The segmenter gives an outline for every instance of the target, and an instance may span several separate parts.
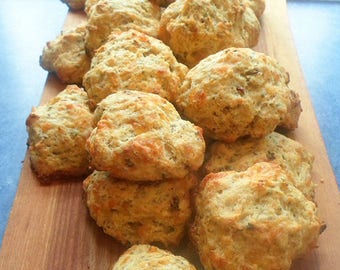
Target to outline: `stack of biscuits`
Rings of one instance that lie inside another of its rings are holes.
[[[289,74],[274,58],[251,49],[258,43],[261,25],[260,19],[265,7],[264,0],[87,0],[79,1],[63,0],[72,11],[84,10],[87,19],[84,23],[61,33],[55,40],[47,42],[40,58],[41,66],[58,77],[67,86],[56,97],[32,110],[27,120],[28,148],[32,169],[42,183],[51,183],[56,180],[82,179],[89,213],[103,231],[128,248],[111,269],[196,269],[188,259],[172,254],[185,240],[192,243],[204,269],[289,269],[294,259],[301,257],[317,245],[317,239],[324,226],[318,216],[314,198],[315,186],[312,180],[313,155],[298,142],[277,131],[297,129],[301,108],[299,94],[289,87]]]

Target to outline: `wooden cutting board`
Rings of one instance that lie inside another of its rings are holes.
[[[28,269],[47,269],[51,270],[68,269],[76,270],[81,269],[108,269],[124,249],[112,238],[106,235],[102,231],[89,216],[84,203],[81,182],[66,182],[45,186],[40,184],[30,170],[27,156],[24,162],[16,197],[4,237],[0,257],[0,269],[9,270]],[[261,21],[262,25],[262,30],[259,44],[255,49],[266,53],[275,58],[289,71],[291,80],[290,87],[300,94],[303,109],[298,128],[289,135],[300,142],[315,155],[313,178],[314,182],[318,185],[316,199],[318,204],[320,217],[327,223],[327,230],[320,236],[318,248],[293,264],[292,269],[317,270],[331,270],[340,269],[340,197],[334,174],[331,167],[305,82],[297,56],[289,25],[285,0],[267,0],[267,7]],[[53,75],[49,75],[46,83],[41,102],[45,102],[65,87]],[[84,13],[69,13],[66,18],[65,27],[69,27],[77,24],[85,19]]]

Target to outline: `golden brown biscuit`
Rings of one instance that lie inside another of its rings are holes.
[[[62,32],[55,40],[47,42],[40,57],[40,64],[46,71],[55,72],[62,82],[68,84],[82,84],[84,74],[89,70],[91,61],[85,51],[84,41],[86,28],[84,23],[74,28]]]
[[[241,0],[178,0],[168,6],[162,14],[160,22],[159,36],[165,43],[169,45],[178,59],[191,68],[204,58],[221,50],[230,47],[252,47],[257,44],[260,30],[260,24],[252,9],[242,4]]]
[[[177,95],[181,84],[188,69],[183,64],[179,64],[168,46],[161,41],[155,38],[134,30],[129,30],[125,32],[117,31],[112,33],[108,41],[98,49],[92,60],[91,68],[84,77],[84,85],[93,106],[110,94],[118,91],[122,89],[129,89],[158,94],[170,101],[173,101]]]
[[[86,47],[90,55],[93,55],[94,51],[106,42],[108,37],[114,29],[118,28],[124,31],[131,29],[134,29],[149,35],[156,37],[158,32],[160,15],[160,8],[158,5],[154,4],[147,0],[131,0],[127,1],[115,0],[100,0],[90,8],[91,12],[88,11],[88,19],[86,40]]]
[[[296,119],[295,124],[291,123],[291,128],[295,128],[301,111],[300,102],[297,94],[288,87],[289,77],[285,69],[274,58],[247,48],[228,48],[206,58],[188,72],[181,87],[181,93],[176,101],[177,107],[182,114],[197,125],[203,128],[206,135],[214,139],[232,142],[241,137],[248,136],[256,138],[265,136],[288,119]],[[298,105],[298,109],[291,111],[291,107]]]
[[[298,142],[278,133],[274,132],[262,138],[258,139],[247,138],[239,140],[233,143],[215,142],[209,147],[206,160],[203,166],[206,174],[229,170],[243,171],[255,164],[259,162],[276,162],[288,173],[292,175],[291,179],[293,184],[309,199],[314,199],[315,187],[311,176],[314,156]]]
[[[75,11],[78,10],[83,10],[85,5],[85,0],[61,0],[61,2],[65,3],[70,9]]]
[[[89,109],[87,96],[84,90],[74,85],[70,85],[44,105],[39,106],[33,109],[26,122],[28,134],[28,149],[32,170],[36,173],[37,177],[43,181],[47,181],[55,179],[82,177],[90,173],[88,161],[88,154],[85,148],[86,141],[92,130],[94,125],[93,116]]]
[[[243,0],[246,6],[250,7],[254,12],[257,18],[260,18],[262,15],[265,9],[265,0]]]
[[[254,165],[244,172],[230,171],[210,174],[203,179],[196,197],[196,207],[197,212],[194,224],[191,229],[191,236],[198,250],[200,259],[206,270],[217,269],[221,270],[226,269],[230,270],[243,269],[273,269],[288,270],[293,260],[302,256],[311,249],[316,247],[319,232],[322,228],[321,223],[316,213],[316,207],[314,203],[306,198],[303,194],[290,183],[289,176],[276,164],[263,162]]]
[[[184,235],[192,213],[191,198],[191,190],[197,185],[197,178],[190,174],[183,178],[179,179],[174,179],[149,183],[143,182],[134,182],[116,179],[107,172],[101,171],[94,171],[84,182],[84,189],[86,193],[86,202],[91,216],[96,222],[98,226],[102,227],[105,233],[115,238],[124,245],[137,244],[148,244],[157,243],[167,247],[177,246],[180,242]]]
[[[184,257],[176,256],[169,251],[161,249],[155,246],[149,245],[143,245],[141,244],[132,246],[121,255],[118,260],[113,266],[111,270],[144,270],[157,269],[186,270],[195,270],[196,268],[188,261]]]
[[[120,91],[109,96],[100,103],[98,108],[95,112],[97,120],[100,119],[87,142],[87,148],[91,157],[91,164],[96,170],[110,171],[113,176],[133,181],[153,181],[172,178],[182,178],[191,171],[197,170],[203,163],[205,148],[205,143],[200,128],[187,121],[182,120],[171,103],[155,94],[133,91]]]

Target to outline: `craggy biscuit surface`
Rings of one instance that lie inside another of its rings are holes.
[[[92,130],[94,125],[93,116],[87,104],[88,99],[84,90],[74,85],[70,85],[56,96],[50,100],[47,104],[39,106],[33,109],[26,122],[29,137],[28,142],[29,147],[28,150],[32,169],[42,181],[48,181],[55,178],[61,178],[82,177],[90,173],[88,161],[88,154],[85,148],[86,141]]]
[[[180,242],[184,235],[192,213],[191,196],[191,190],[197,185],[197,180],[195,176],[190,174],[183,178],[154,182],[150,183],[125,181],[114,178],[108,173],[103,171],[94,171],[83,183],[86,194],[86,202],[91,216],[96,222],[98,226],[102,227],[105,233],[113,237],[125,245],[136,244],[146,244],[159,243],[166,247],[177,246]]]
[[[293,184],[309,199],[314,199],[315,184],[314,186],[311,176],[314,156],[298,142],[276,132],[273,132],[262,138],[256,139],[249,138],[241,139],[233,143],[215,142],[208,148],[207,158],[204,164],[204,169],[207,174],[209,173],[230,170],[243,171],[255,164],[259,162],[275,162],[292,175],[291,179]]]
[[[62,82],[70,84],[82,84],[84,74],[89,70],[91,61],[85,51],[85,24],[82,24],[74,28],[62,32],[55,40],[47,42],[40,57],[40,65],[48,71],[55,72]]]
[[[305,198],[303,194],[290,183],[288,177],[279,165],[265,162],[256,164],[244,172],[230,171],[210,174],[204,178],[200,185],[196,199],[197,212],[194,224],[191,230],[191,235],[198,250],[200,259],[206,270],[217,269],[221,270],[248,269],[252,270],[263,269],[289,269],[293,260],[302,256],[311,249],[315,248],[321,227],[321,223],[316,213],[316,207],[314,203]]]
[[[85,5],[85,0],[62,0],[60,1],[64,3],[72,10],[83,10]]]
[[[88,14],[87,33],[85,41],[86,41],[86,47],[91,56],[94,52],[94,51],[106,42],[107,38],[114,29],[118,28],[124,31],[131,29],[134,29],[149,35],[156,37],[158,32],[160,15],[160,8],[158,5],[154,4],[147,0],[131,0],[127,1],[115,0],[100,0],[89,9]]]
[[[170,101],[173,101],[177,95],[181,84],[187,71],[187,67],[178,63],[169,47],[159,40],[135,30],[130,30],[125,32],[117,31],[112,33],[108,41],[98,49],[92,60],[91,68],[84,77],[84,86],[93,105],[94,106],[108,95],[123,89],[129,89],[158,94]]]
[[[182,114],[194,123],[204,129],[205,133],[211,138],[228,142],[232,142],[241,137],[248,136],[256,138],[265,136],[288,119],[296,119],[289,127],[295,128],[301,111],[300,102],[297,94],[288,87],[289,77],[285,69],[274,59],[266,55],[247,48],[228,48],[206,58],[188,72],[181,87],[180,94],[176,102],[177,107]],[[295,106],[297,110],[290,110]]]
[[[164,270],[168,269],[175,270],[195,270],[196,268],[191,264],[183,257],[175,255],[169,251],[150,245],[141,244],[139,245],[134,245],[124,252],[119,258],[112,268],[112,270],[141,270],[160,269]]]
[[[107,97],[101,102],[95,112],[95,117],[98,122],[87,142],[87,148],[91,157],[91,165],[98,170],[110,171],[113,176],[133,181],[153,181],[170,178],[181,178],[191,171],[197,170],[203,164],[205,145],[201,129],[188,121],[182,120],[172,104],[158,95],[144,92],[127,90],[118,92]]]
[[[204,58],[221,50],[230,47],[252,47],[256,45],[259,37],[260,25],[252,9],[242,4],[241,0],[178,0],[168,6],[162,14],[160,22],[159,36],[165,43],[169,45],[178,59],[191,68]]]

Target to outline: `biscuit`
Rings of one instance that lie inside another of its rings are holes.
[[[315,204],[309,200],[297,189],[290,183],[289,176],[276,164],[263,162],[254,165],[244,172],[229,171],[210,174],[203,179],[198,190],[196,200],[196,217],[191,230],[191,236],[199,253],[200,259],[206,270],[217,269],[221,270],[226,269],[230,270],[237,269],[289,269],[293,260],[301,257],[311,249],[316,247],[317,240],[322,227],[320,220],[317,216]]]
[[[107,41],[108,37],[114,29],[118,28],[124,31],[131,29],[134,29],[149,35],[156,37],[158,32],[160,15],[160,8],[158,5],[154,4],[147,0],[131,0],[127,1],[113,0],[100,0],[90,8],[91,12],[87,11],[88,17],[87,32],[85,40],[87,51],[90,55],[93,55],[94,51]]]
[[[82,84],[84,74],[89,70],[91,61],[85,51],[84,41],[86,29],[85,24],[81,24],[76,27],[63,32],[54,40],[47,42],[40,57],[40,63],[41,67],[50,72],[55,72],[56,74],[63,83],[70,84]]]
[[[87,177],[83,183],[86,196],[86,202],[90,215],[103,230],[106,233],[125,245],[140,244],[152,244],[156,243],[166,247],[177,247],[185,234],[188,224],[192,216],[191,191],[198,182],[195,176],[190,174],[183,178],[154,182],[135,182],[120,180],[111,176],[108,172],[100,171],[94,171],[91,175]]]
[[[242,0],[178,0],[168,6],[162,14],[160,21],[159,36],[173,51],[176,57],[182,62],[191,68],[204,58],[221,50],[230,47],[252,47],[256,45],[258,41],[260,30],[260,24],[252,9],[242,4]]]
[[[276,132],[273,132],[262,138],[257,139],[247,138],[239,140],[233,143],[228,144],[223,142],[215,142],[208,148],[207,157],[203,166],[206,174],[229,170],[243,171],[255,164],[259,162],[276,162],[288,173],[292,175],[293,184],[309,199],[314,199],[315,186],[312,180],[312,171],[314,156],[298,142]]]
[[[115,177],[135,181],[154,181],[172,178],[182,178],[191,171],[197,171],[204,161],[205,144],[202,134],[202,130],[188,121],[182,120],[172,104],[163,98],[155,94],[127,90],[112,94],[101,102],[95,112],[96,120],[100,119],[87,142],[87,148],[91,157],[91,166],[97,170],[108,171]]]
[[[93,115],[90,111],[87,103],[88,99],[84,90],[74,85],[70,85],[52,99],[46,104],[33,108],[26,121],[27,131],[29,136],[28,141],[28,151],[32,169],[40,180],[47,182],[50,180],[67,178],[76,178],[85,176],[90,173],[88,161],[88,154],[85,148],[85,144],[94,126]]]
[[[196,268],[188,261],[184,257],[175,255],[167,250],[161,249],[155,246],[149,245],[141,244],[132,246],[121,255],[118,260],[113,266],[110,270],[140,270],[161,269],[184,270],[195,270]]]
[[[246,6],[250,7],[254,12],[257,18],[260,18],[262,15],[265,9],[265,0],[243,0]]]
[[[91,69],[85,74],[83,83],[93,106],[110,94],[123,89],[139,90],[144,92],[155,93],[165,98],[170,101],[173,101],[177,95],[181,84],[188,69],[183,64],[179,64],[173,54],[169,47],[165,45],[162,41],[134,30],[129,30],[125,32],[117,31],[112,33],[108,41],[98,49],[92,60]]]
[[[85,0],[61,0],[61,2],[65,3],[71,10],[75,11],[79,10],[83,10],[85,5]]]
[[[176,101],[177,109],[187,118],[204,129],[206,135],[214,139],[230,142],[234,141],[241,137],[248,136],[255,138],[262,137],[272,132],[278,126],[289,120],[290,128],[296,128],[301,111],[299,95],[289,88],[289,74],[274,58],[248,48],[230,48],[221,51],[204,59],[187,73],[180,90],[180,94]],[[290,109],[296,107],[295,111]]]

